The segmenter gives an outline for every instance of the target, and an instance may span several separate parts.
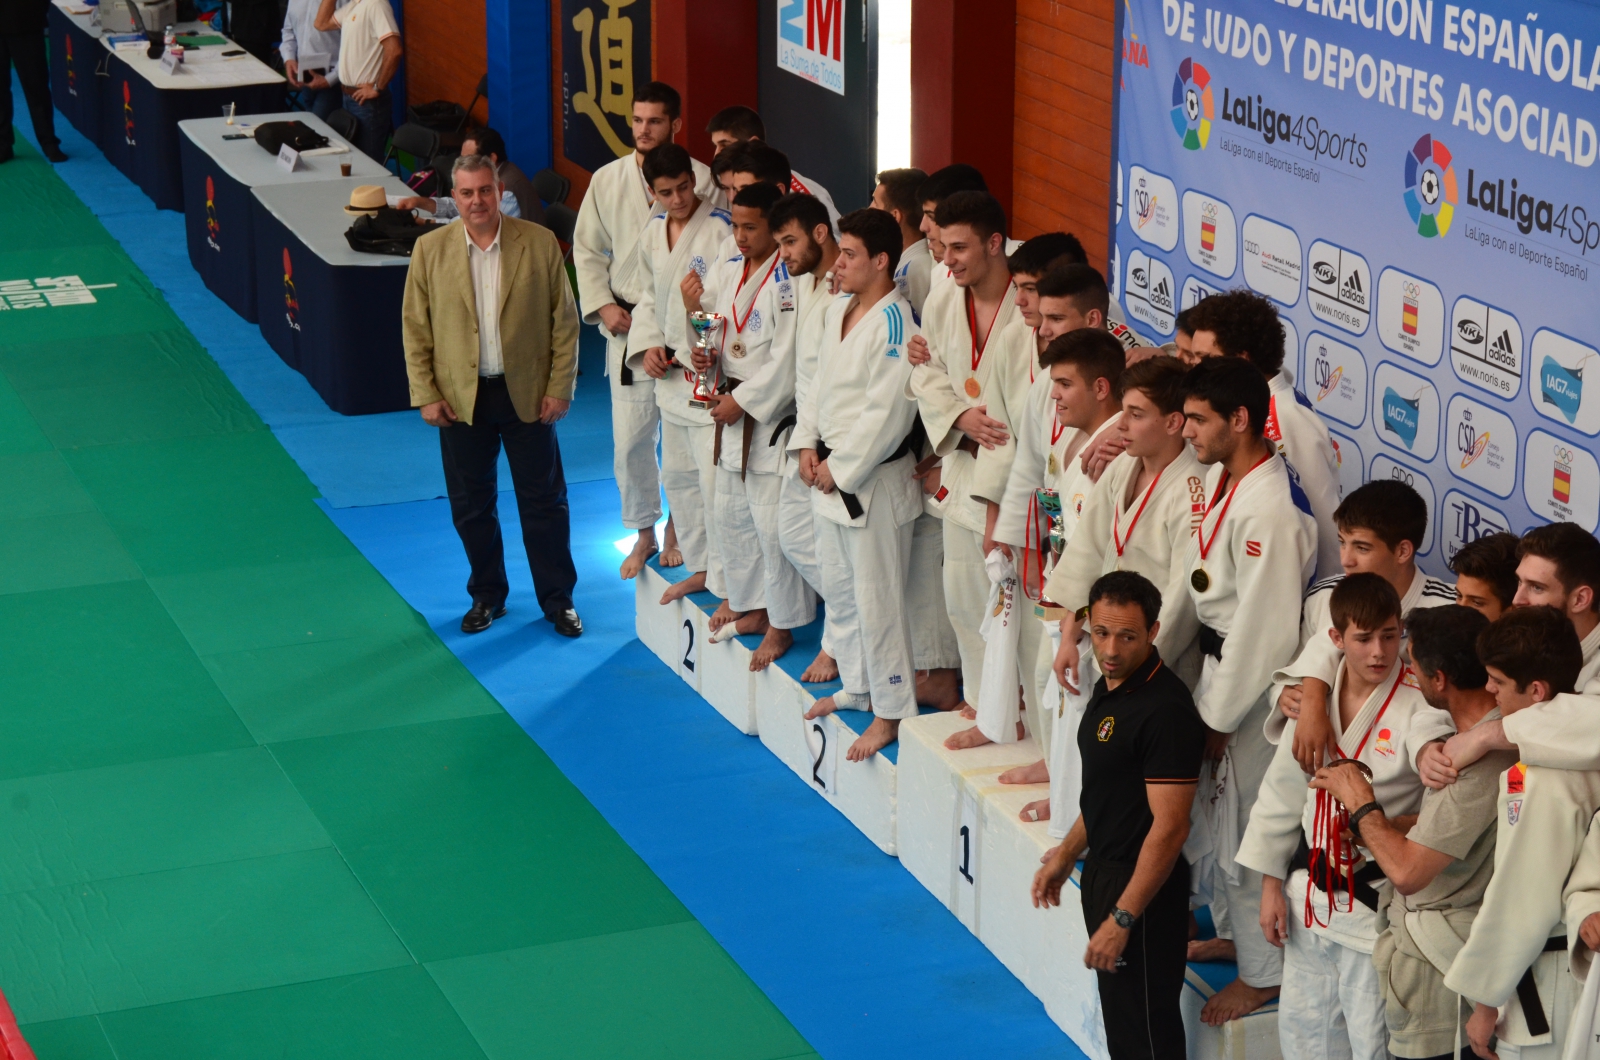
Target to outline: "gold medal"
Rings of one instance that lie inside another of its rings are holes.
[[[730,345],[730,354],[734,359],[743,358],[746,352],[746,348],[741,339],[734,339]]]
[[[975,399],[980,396],[981,389],[979,384],[975,378],[969,377],[965,383],[965,390],[967,395],[971,398]]]
[[[1202,568],[1197,568],[1192,572],[1190,580],[1191,585],[1196,592],[1203,593],[1207,591],[1211,583],[1211,580],[1207,572]]]
[[[1051,452],[1048,458],[1047,465],[1047,471],[1049,475],[1054,476],[1059,473],[1059,463],[1055,453]]]

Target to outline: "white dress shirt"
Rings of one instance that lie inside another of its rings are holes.
[[[479,359],[479,377],[501,376],[505,373],[498,326],[501,282],[501,230],[504,224],[498,225],[494,239],[486,250],[479,248],[463,222],[462,230],[467,243],[478,323]]]

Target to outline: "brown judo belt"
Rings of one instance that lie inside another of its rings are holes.
[[[748,413],[742,417],[741,465],[740,474],[741,482],[745,481],[754,432],[755,421]],[[715,425],[714,438],[714,453],[713,462],[714,466],[720,463],[724,425],[718,421]],[[735,379],[728,382],[728,392],[735,390],[741,382]]]

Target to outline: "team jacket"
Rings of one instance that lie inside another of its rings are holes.
[[[1351,948],[1370,954],[1378,934],[1377,913],[1339,887],[1330,911],[1329,895],[1310,884],[1305,869],[1288,870],[1301,838],[1315,852],[1322,843],[1314,828],[1319,792],[1307,786],[1311,776],[1302,771],[1292,754],[1292,738],[1280,742],[1261,786],[1235,860],[1243,866],[1287,882],[1288,916],[1303,917],[1309,886],[1314,917],[1309,929]],[[1381,684],[1371,694],[1346,730],[1339,726],[1338,698],[1347,674],[1341,665],[1327,707],[1341,754],[1364,763],[1374,772],[1371,781],[1375,797],[1388,818],[1412,814],[1419,811],[1424,788],[1412,764],[1410,721],[1419,710],[1429,709],[1411,670],[1397,659]],[[1329,807],[1336,804],[1325,792],[1321,797]]]
[[[952,284],[927,301],[921,327],[930,351],[930,361],[913,369],[907,394],[916,400],[929,439],[941,459],[940,492],[935,495],[947,520],[981,535],[985,532],[987,512],[984,503],[976,498],[1000,493],[1008,470],[1003,462],[986,461],[981,469],[975,455],[959,447],[966,436],[954,426],[957,418],[971,408],[985,406],[990,417],[1004,422],[1004,397],[997,403],[994,398],[1008,376],[1003,363],[1013,351],[1001,339],[1007,327],[1021,318],[1009,291],[1003,298],[976,367],[972,365],[974,340],[968,317],[966,291]],[[979,481],[980,469],[987,472],[988,481]],[[1013,441],[1003,448],[1014,449]]]
[[[1159,652],[1191,686],[1198,677],[1199,659],[1193,650],[1199,626],[1192,607],[1186,605],[1188,571],[1179,564],[1205,508],[1204,480],[1206,472],[1187,444],[1154,482],[1137,496],[1130,493],[1142,461],[1125,453],[1113,460],[1089,494],[1080,521],[1044,590],[1046,597],[1065,608],[1074,611],[1088,603],[1090,589],[1097,577],[1116,569],[1133,570],[1150,580],[1162,593],[1161,627],[1155,643]]]
[[[1494,871],[1469,937],[1446,976],[1444,985],[1476,1003],[1507,1007],[1497,1033],[1509,1045],[1531,1045],[1551,1042],[1551,1036],[1530,1034],[1516,994],[1517,983],[1530,966],[1549,1020],[1557,990],[1571,988],[1566,954],[1544,950],[1547,938],[1566,934],[1564,898],[1600,800],[1600,772],[1556,769],[1519,764],[1501,775]]]
[[[921,513],[920,484],[909,475],[914,460],[908,455],[885,465],[907,437],[916,415],[916,405],[905,393],[911,367],[906,358],[906,343],[917,333],[908,302],[895,290],[868,309],[846,337],[841,330],[852,299],[835,299],[827,306],[816,378],[821,381],[815,389],[817,399],[804,405],[788,446],[795,452],[825,443],[832,452],[827,461],[838,489],[828,494],[812,491],[816,513],[843,525],[864,526],[873,502],[874,487],[881,479],[897,525],[909,523]],[[855,495],[863,510],[861,517],[852,520],[839,491]]]
[[[648,220],[657,210],[652,191],[646,186],[635,152],[595,170],[581,204],[573,238],[573,260],[584,323],[598,324],[600,307],[619,302],[637,304],[645,289],[638,268],[638,240]],[[717,192],[708,167],[697,160],[693,162],[697,193],[703,199],[712,199]]]
[[[668,219],[664,213],[651,216],[639,241],[639,277],[642,290],[627,337],[627,364],[637,373],[642,372],[644,351],[659,346],[675,353],[677,367],[656,383],[655,392],[658,405],[670,421],[690,426],[710,424],[709,411],[688,407],[695,379],[690,350],[697,337],[688,323],[687,313],[703,308],[685,306],[680,284],[691,270],[704,280],[730,228],[728,213],[702,201],[670,250],[667,245]]]
[[[795,412],[795,375],[793,331],[797,325],[798,303],[794,284],[775,249],[769,258],[755,265],[741,287],[745,259],[736,247],[712,266],[713,279],[707,294],[725,320],[720,337],[720,368],[726,377],[739,383],[734,395],[746,417],[754,421],[749,472],[778,473],[784,446],[770,444],[778,423]],[[721,449],[721,465],[733,471],[741,469],[743,419],[725,429]],[[735,355],[736,341],[745,348],[742,356]]]
[[[1333,515],[1340,502],[1338,479],[1338,455],[1326,425],[1313,409],[1306,397],[1294,389],[1292,375],[1285,368],[1268,381],[1271,398],[1266,434],[1298,474],[1301,487],[1306,494],[1318,527],[1317,573],[1322,577],[1336,576],[1341,570],[1337,530]]]
[[[1217,493],[1223,469],[1220,464],[1211,467],[1205,484],[1209,510],[1179,563],[1191,573],[1204,565],[1209,583],[1202,592],[1190,582],[1187,596],[1199,622],[1228,640],[1214,673],[1196,698],[1204,722],[1219,732],[1231,732],[1270,688],[1274,672],[1290,663],[1297,651],[1299,602],[1316,560],[1316,527],[1306,499],[1284,460],[1272,457],[1239,480],[1231,501]],[[1202,540],[1209,544],[1204,561],[1200,553]]]
[[[1342,576],[1321,580],[1313,585],[1305,598],[1301,629],[1301,648],[1293,662],[1274,673],[1270,700],[1275,705],[1284,687],[1300,685],[1306,678],[1317,678],[1330,686],[1342,660],[1342,653],[1335,647],[1329,634],[1332,627],[1329,602],[1334,588],[1342,580]],[[1401,601],[1402,618],[1415,609],[1444,606],[1456,603],[1457,597],[1454,586],[1417,571]],[[1454,726],[1447,711],[1437,710],[1437,715],[1427,727],[1432,734],[1427,739],[1453,734]],[[1272,710],[1264,724],[1268,740],[1277,743],[1287,721],[1279,710]],[[1445,728],[1442,733],[1437,729],[1441,718]]]

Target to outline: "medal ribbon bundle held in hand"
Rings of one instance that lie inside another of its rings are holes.
[[[1312,898],[1312,883],[1317,883],[1327,893],[1327,914],[1330,922],[1334,912],[1350,912],[1354,905],[1354,865],[1356,857],[1354,838],[1348,838],[1350,810],[1325,790],[1316,791],[1303,925],[1327,927],[1328,923],[1317,917]],[[1407,675],[1407,668],[1402,667],[1381,707],[1368,727],[1352,757],[1330,760],[1328,767],[1354,765],[1371,781],[1372,770],[1358,759]],[[1344,905],[1340,906],[1335,893],[1342,884],[1346,896]]]

